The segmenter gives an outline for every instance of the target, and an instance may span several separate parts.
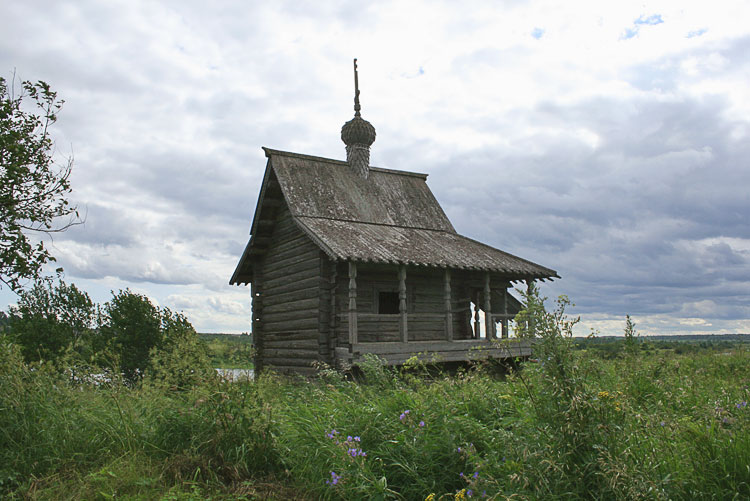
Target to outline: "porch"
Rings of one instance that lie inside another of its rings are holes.
[[[531,355],[533,342],[529,340],[507,339],[496,339],[488,341],[484,339],[466,339],[466,340],[360,343],[351,345],[351,351],[346,347],[336,347],[335,354],[337,367],[348,367],[363,361],[366,354],[371,353],[385,360],[388,365],[400,365],[410,358],[415,356],[424,361],[445,362],[480,360],[491,358],[498,359],[506,359],[520,357],[527,357]]]

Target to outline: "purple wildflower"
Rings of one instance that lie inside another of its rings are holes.
[[[360,442],[360,438],[359,436],[355,436],[354,439],[354,441],[359,442]]]
[[[464,478],[464,474],[462,471],[459,475],[460,478]]]
[[[331,474],[331,478],[330,480],[326,480],[326,484],[329,485],[337,485],[339,481],[341,478],[341,476],[336,474],[333,470],[329,473]]]
[[[472,497],[473,496],[473,492],[470,488],[466,493],[468,497]]]
[[[420,421],[419,423],[419,427],[423,427],[425,426],[425,422],[424,421]]]
[[[347,442],[351,442],[352,440],[352,436],[348,436],[347,438]]]
[[[479,475],[479,473],[477,470],[475,473],[474,471],[473,478],[476,479],[477,479]]]
[[[666,423],[663,421],[661,421],[660,424],[661,427],[664,427]]]

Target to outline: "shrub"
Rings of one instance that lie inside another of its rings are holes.
[[[149,356],[150,360],[150,376],[152,381],[174,389],[184,390],[217,375],[212,367],[208,355],[207,348],[185,316],[165,308],[161,312],[162,344],[151,349]]]
[[[20,345],[26,361],[54,360],[59,358],[69,347],[82,355],[90,355],[95,315],[94,304],[86,292],[80,290],[73,284],[69,285],[62,281],[55,286],[48,280],[36,282],[30,290],[20,292],[18,305],[10,308],[11,315],[10,329],[15,341]]]
[[[152,349],[160,346],[163,338],[161,324],[161,316],[158,308],[153,305],[145,295],[138,294],[126,289],[113,294],[113,298],[103,306],[100,322],[100,329],[101,333],[113,350],[119,364],[119,368],[127,379],[132,382],[140,378],[149,366],[149,355]]]

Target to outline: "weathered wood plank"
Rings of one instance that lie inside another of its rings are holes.
[[[269,297],[264,297],[264,306],[274,306],[289,303],[293,303],[298,304],[302,307],[307,308],[314,306],[315,302],[305,302],[312,300],[317,301],[318,293],[318,287],[314,286],[298,290],[293,290],[283,293],[277,293]]]
[[[265,363],[272,366],[279,367],[312,367],[312,363],[316,361],[312,359],[297,359],[282,357],[283,358],[275,357],[265,357]]]
[[[451,342],[442,341],[430,342],[388,343],[359,343],[353,346],[353,352],[382,354],[413,353],[427,351],[468,351],[474,349],[486,350],[495,349],[500,349],[512,352],[530,349],[533,344],[527,341],[510,340],[488,344],[483,340],[455,340]]]
[[[286,320],[281,316],[279,321],[275,318],[271,319],[267,316],[263,326],[265,333],[304,330],[312,330],[316,332],[315,338],[317,335],[317,329],[318,325],[317,318],[305,318],[294,320]]]
[[[356,263],[349,261],[349,285],[348,289],[349,295],[348,325],[349,331],[349,343],[353,345],[357,343],[357,268]]]
[[[401,265],[398,272],[399,302],[400,323],[399,326],[400,338],[402,342],[407,342],[409,337],[408,334],[408,319],[407,300],[406,277],[406,266]]]
[[[446,268],[444,271],[444,291],[445,325],[445,333],[447,341],[452,341],[454,336],[453,333],[452,304],[451,297],[451,274],[450,269]]]
[[[307,311],[316,309],[316,305],[317,297],[312,297],[307,299],[300,299],[296,301],[290,301],[277,303],[267,306],[264,305],[264,312],[273,314],[278,313],[284,313],[292,311],[303,310]]]
[[[314,245],[305,234],[301,234],[293,239],[292,239],[282,243],[276,243],[272,248],[273,252],[267,255],[265,259],[271,259],[272,262],[300,254],[300,252],[306,252],[311,251],[314,247]]]
[[[265,352],[265,356],[268,358],[300,359],[305,359],[311,362],[318,359],[319,354],[316,346],[314,350],[302,349],[280,348],[274,348],[266,347]]]
[[[264,289],[267,295],[274,293],[279,293],[313,287],[318,285],[317,274],[312,270],[305,270],[274,279],[264,279]]]
[[[265,346],[269,349],[283,349],[287,348],[292,349],[299,349],[314,350],[317,346],[317,341],[314,339],[308,339],[292,340],[286,339],[282,340],[273,339],[269,340],[266,340]]]
[[[290,320],[288,321],[306,318],[317,320],[318,310],[317,308],[307,309],[299,309],[295,307],[296,305],[292,303],[287,303],[277,306],[277,311],[265,311],[265,323],[266,325],[281,321]]]
[[[305,329],[307,330],[287,331],[283,331],[264,333],[265,340],[268,342],[290,340],[315,340],[317,335],[317,329]]]

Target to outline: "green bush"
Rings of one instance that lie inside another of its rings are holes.
[[[163,338],[160,312],[145,295],[138,294],[126,289],[113,294],[113,298],[103,306],[99,322],[99,329],[103,338],[111,347],[116,357],[119,368],[128,380],[132,382],[140,378],[149,366],[149,354],[152,349],[160,346]]]
[[[55,360],[64,354],[67,349],[72,349],[84,356],[91,356],[95,319],[95,307],[87,293],[78,289],[73,283],[69,285],[61,281],[54,287],[50,281],[39,281],[29,290],[20,292],[17,306],[10,308],[10,316],[9,329],[14,339],[20,345],[26,361]]]
[[[149,375],[151,380],[167,387],[182,390],[189,388],[216,376],[216,371],[212,368],[205,343],[201,340],[193,327],[184,315],[172,312],[166,308],[161,311],[162,341],[160,345],[151,349],[149,356]]]

